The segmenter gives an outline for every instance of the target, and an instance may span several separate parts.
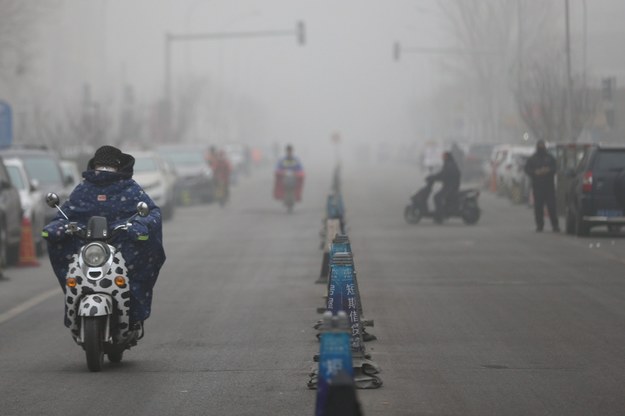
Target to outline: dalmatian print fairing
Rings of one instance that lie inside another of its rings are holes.
[[[69,327],[75,340],[80,341],[80,318],[81,314],[92,316],[100,307],[112,314],[112,335],[114,343],[120,343],[129,338],[130,304],[130,288],[128,283],[126,263],[120,251],[114,251],[113,265],[102,278],[95,280],[88,279],[83,273],[78,255],[74,255],[73,260],[69,268],[68,278],[75,278],[77,282],[76,287],[65,290],[66,310],[66,323]],[[116,276],[122,276],[126,278],[126,284],[121,287],[117,286],[114,281]],[[85,295],[92,295],[90,301],[103,304],[96,305],[88,302],[81,302]],[[109,297],[114,301],[111,305]]]

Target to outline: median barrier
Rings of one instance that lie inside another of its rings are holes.
[[[354,266],[352,254],[345,252],[338,252],[333,255],[330,277],[331,281],[328,286],[327,310],[334,315],[343,310],[347,315],[351,332],[351,347],[355,381],[356,388],[363,389],[377,388],[382,385],[382,381],[376,374],[380,371],[378,366],[366,351],[363,338],[364,330],[363,322],[361,318],[359,300],[354,279]]]
[[[358,408],[354,388],[354,374],[350,343],[350,332],[348,316],[343,310],[334,315],[328,310],[324,315],[322,329],[319,358],[317,367],[312,371],[308,386],[312,389],[317,389],[315,411],[315,416],[323,416],[343,414],[358,414],[356,413],[336,413],[344,410],[345,405],[350,402]]]

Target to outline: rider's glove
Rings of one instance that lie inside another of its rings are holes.
[[[42,232],[42,236],[49,241],[58,241],[62,240],[66,237],[67,229],[69,222],[64,219],[59,219],[49,223],[43,228]]]
[[[130,238],[136,241],[144,241],[148,240],[149,236],[149,231],[147,226],[139,222],[132,222],[131,226],[129,227],[127,231]]]

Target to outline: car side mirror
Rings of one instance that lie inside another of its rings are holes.
[[[69,186],[74,184],[74,180],[72,176],[70,175],[68,175],[64,177],[64,182],[65,186]]]
[[[32,179],[30,182],[30,192],[35,192],[39,190],[40,189],[39,185],[39,181],[35,179]]]

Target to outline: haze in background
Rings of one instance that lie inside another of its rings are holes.
[[[296,37],[239,39],[175,43],[172,54],[173,96],[196,91],[193,117],[185,134],[175,140],[220,143],[235,141],[267,144],[293,142],[300,148],[330,150],[330,137],[338,132],[343,143],[359,143],[377,146],[381,143],[427,140],[433,134],[417,121],[417,110],[443,85],[449,83],[450,74],[445,72],[447,57],[419,54],[403,54],[399,62],[393,61],[392,44],[398,40],[405,46],[440,48],[450,46],[447,23],[441,14],[436,0],[316,0],[265,0],[261,1],[229,0],[56,0],[38,21],[37,36],[22,85],[6,88],[18,108],[34,101],[48,113],[62,117],[85,101],[85,94],[115,115],[122,110],[125,95],[130,87],[137,112],[148,118],[163,95],[165,33],[232,32],[263,30],[294,30],[297,20],[306,24],[306,45],[298,45]],[[594,0],[587,3],[587,30],[584,34],[582,1],[571,0],[574,64],[583,65],[580,46],[586,41],[586,63],[589,73],[597,77],[609,75],[625,81],[625,58],[621,52],[625,33],[622,23],[625,12],[625,2],[618,0]],[[150,139],[150,127],[140,131],[145,141]],[[553,23],[563,27],[563,18]]]

